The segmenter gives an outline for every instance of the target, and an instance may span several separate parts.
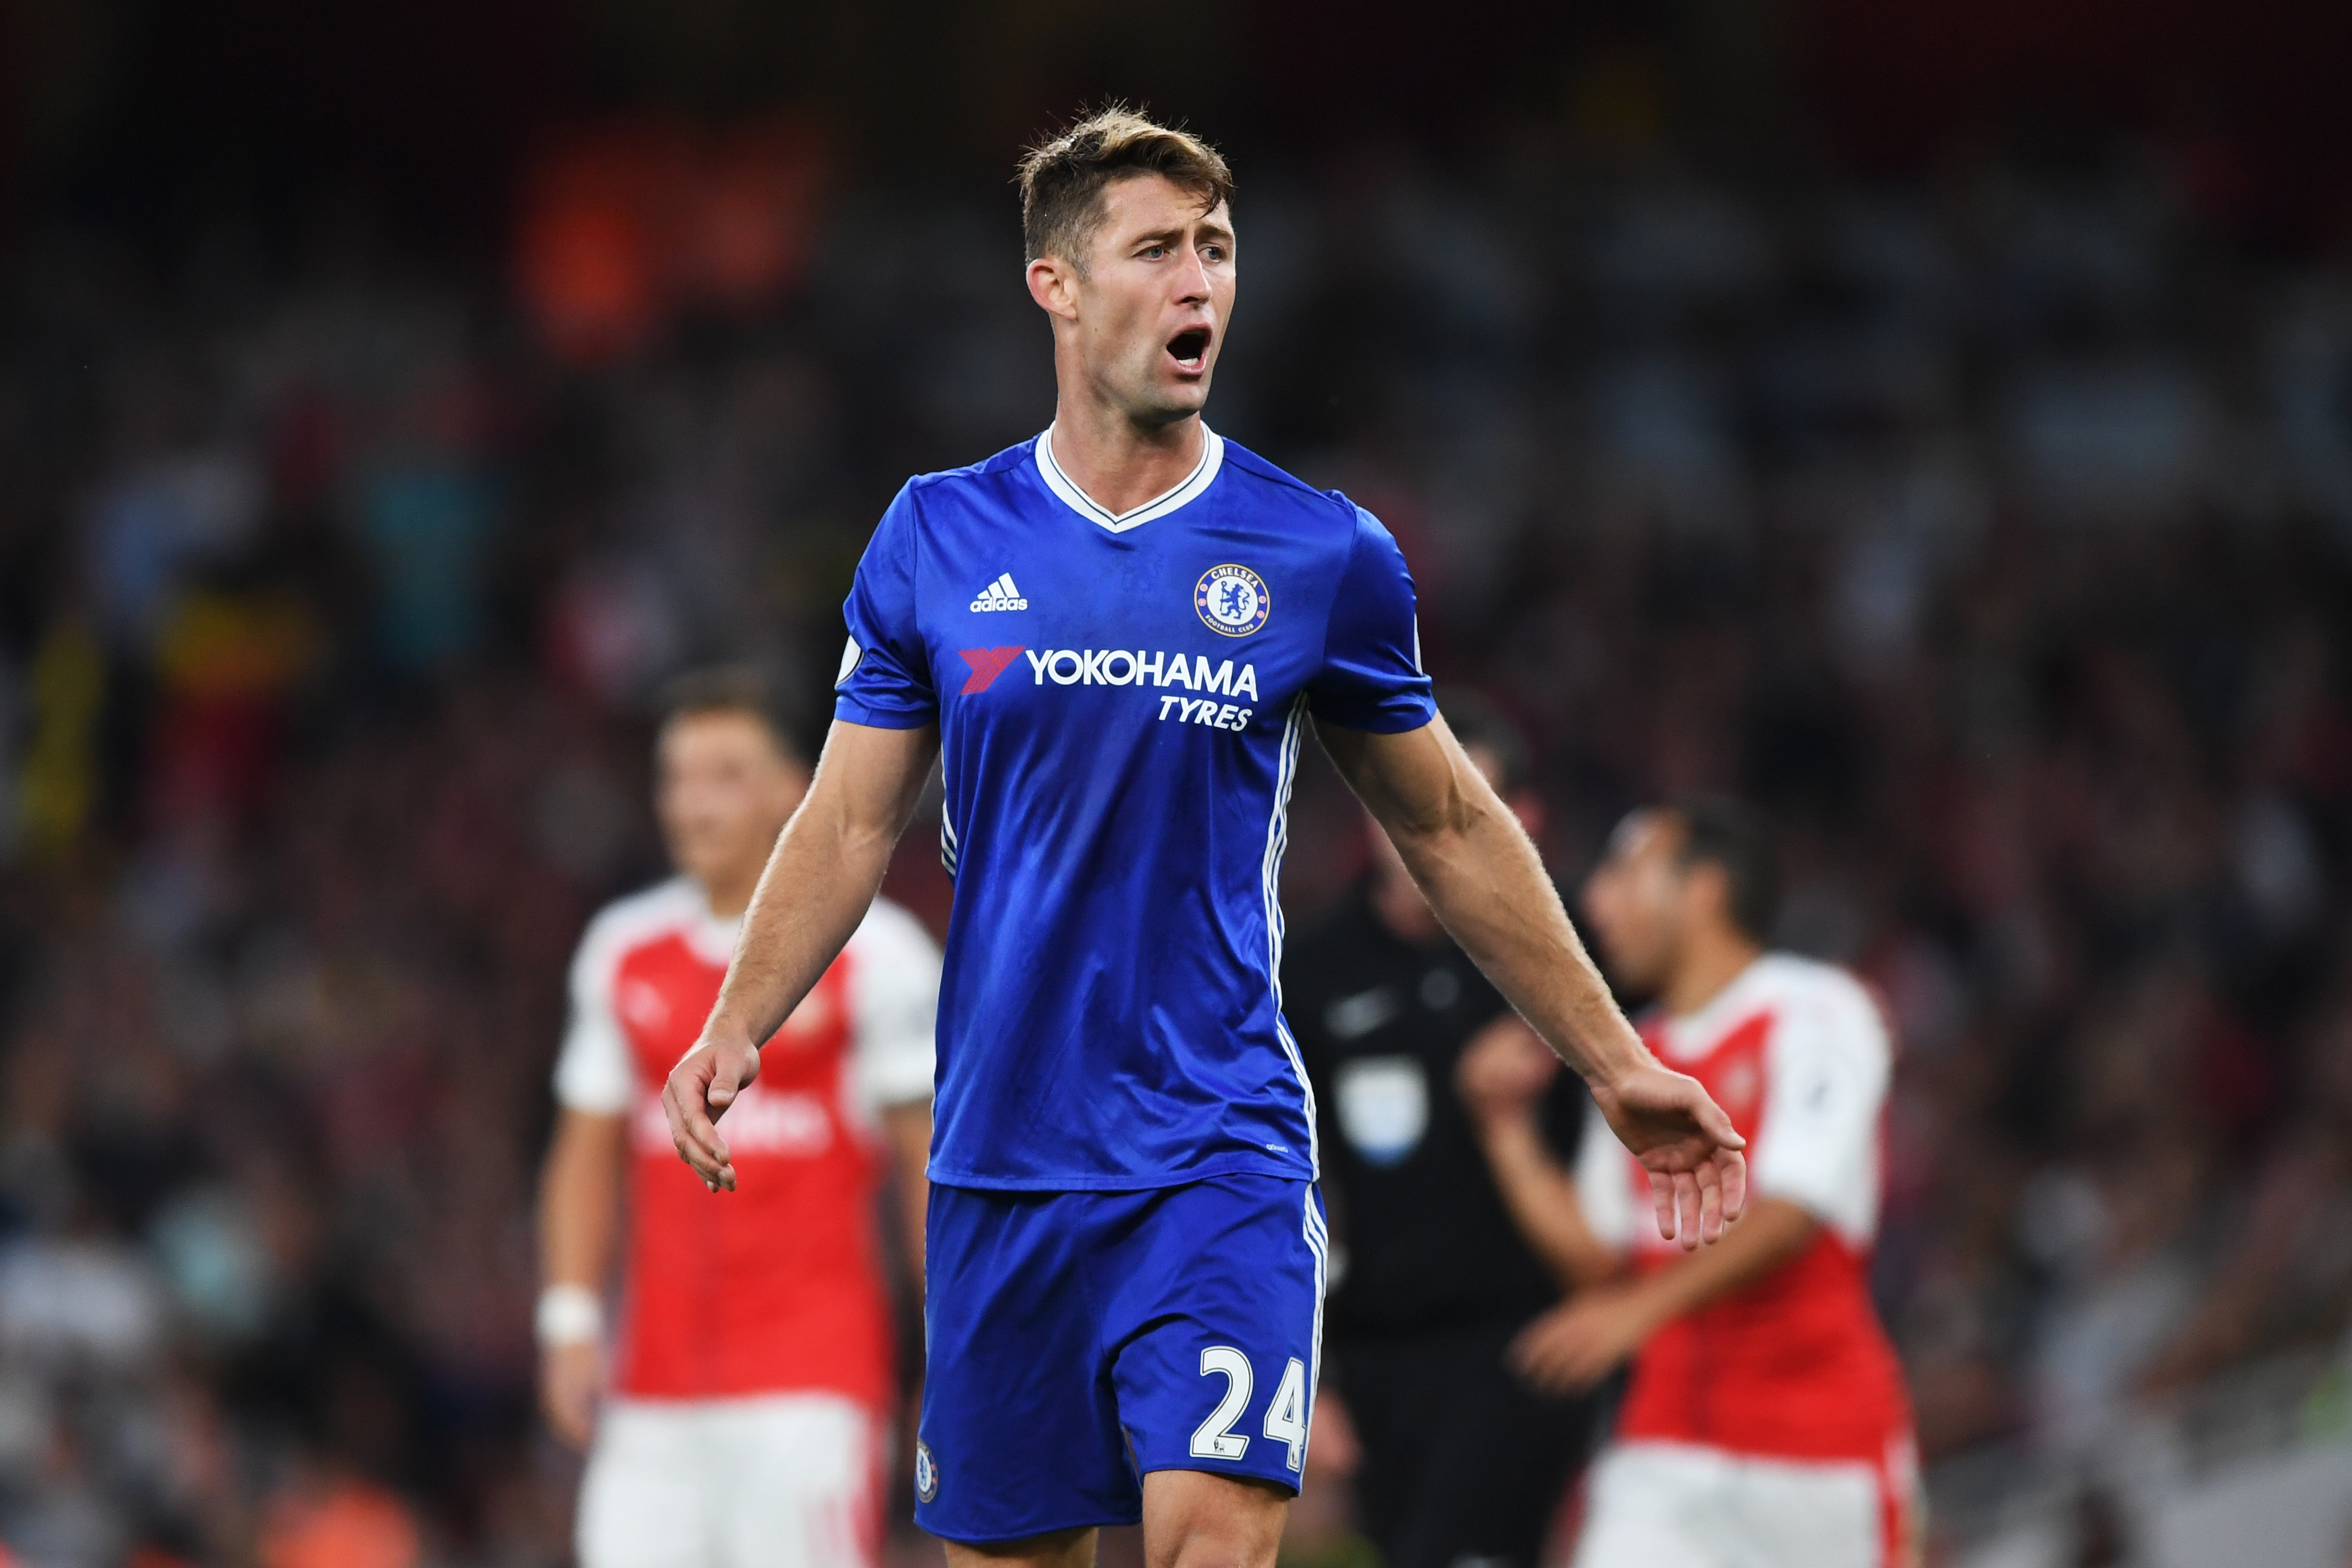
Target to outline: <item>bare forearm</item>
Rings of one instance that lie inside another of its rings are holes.
[[[795,816],[779,839],[747,910],[741,936],[716,1006],[704,1031],[706,1037],[766,1042],[833,962],[870,907],[887,871],[896,837],[841,830],[845,825],[808,822],[805,813]]]
[[[1391,835],[1439,921],[1517,1010],[1573,1069],[1591,1083],[1606,1083],[1646,1055],[1574,930],[1533,846],[1510,813],[1479,781],[1475,781],[1486,800],[1470,799],[1460,819],[1421,834]]]
[[[1420,731],[1387,738],[1334,728],[1318,730],[1326,750],[1392,841],[1441,923],[1546,1042],[1591,1085],[1609,1084],[1648,1058],[1570,923],[1531,841],[1509,809],[1469,761],[1440,719]]]
[[[611,1263],[617,1226],[625,1140],[622,1117],[562,1110],[545,1165],[541,1197],[541,1273],[543,1285],[571,1285],[601,1290]]]
[[[1570,1290],[1613,1276],[1620,1268],[1615,1253],[1600,1242],[1585,1223],[1573,1180],[1551,1157],[1531,1119],[1512,1118],[1481,1128],[1481,1141],[1507,1210],[1527,1241]]]
[[[870,908],[929,769],[935,741],[929,731],[892,731],[837,724],[808,795],[778,839],[746,913],[743,931],[703,1038],[758,1045],[769,1039],[831,963]]]

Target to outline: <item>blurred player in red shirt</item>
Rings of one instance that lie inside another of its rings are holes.
[[[1595,1464],[1576,1568],[1874,1568],[1914,1562],[1916,1460],[1909,1408],[1899,1365],[1868,1295],[1867,1272],[1880,1208],[1881,1121],[1893,1061],[1890,1034],[1871,995],[1845,971],[1762,947],[1774,894],[1770,844],[1755,816],[1731,802],[1703,801],[1633,813],[1618,830],[1586,888],[1586,910],[1618,984],[1654,1000],[1641,1034],[1667,1066],[1698,1078],[1748,1140],[1748,1213],[1718,1246],[1696,1256],[1660,1245],[1636,1222],[1651,1197],[1646,1175],[1612,1139],[1587,1137],[1573,1177],[1549,1161],[1531,1112],[1558,1060],[1521,1027],[1495,1027],[1465,1058],[1462,1079],[1491,1162],[1519,1224],[1577,1293],[1523,1332],[1513,1352],[1522,1373],[1550,1391],[1589,1388],[1630,1357],[1633,1367],[1613,1440]]]
[[[741,1179],[736,1201],[718,1205],[674,1150],[658,1097],[670,1068],[692,1046],[719,993],[740,920],[776,838],[811,778],[752,676],[717,670],[678,686],[657,742],[657,816],[679,877],[609,906],[588,927],[571,973],[571,1021],[554,1079],[560,1115],[542,1193],[543,1290],[539,1315],[545,1412],[561,1436],[591,1451],[581,1494],[577,1547],[583,1568],[870,1568],[879,1545],[879,1489],[894,1390],[892,1311],[878,1242],[877,1199],[894,1157],[913,1267],[919,1274],[939,955],[929,935],[907,911],[878,899],[838,958],[764,1048],[761,1076],[732,1105],[727,1129]],[[601,1303],[625,1210],[624,1306],[607,1371]]]

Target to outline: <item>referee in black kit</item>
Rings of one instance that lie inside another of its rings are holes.
[[[1511,1220],[1454,1085],[1457,1062],[1481,1030],[1510,1016],[1508,1005],[1441,928],[1383,834],[1367,819],[1373,862],[1338,912],[1290,948],[1283,967],[1284,1005],[1314,1083],[1333,1241],[1320,1423],[1343,1405],[1363,1452],[1356,1487],[1359,1515],[1388,1568],[1535,1568],[1549,1519],[1591,1437],[1592,1404],[1538,1395],[1504,1363],[1514,1334],[1563,1293]],[[1532,832],[1540,825],[1525,740],[1495,708],[1467,693],[1444,692],[1438,706],[1466,752]],[[1562,1164],[1571,1163],[1587,1098],[1575,1075],[1559,1074],[1543,1123]]]

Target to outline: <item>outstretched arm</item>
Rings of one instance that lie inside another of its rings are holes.
[[[672,1069],[661,1097],[677,1152],[712,1191],[735,1189],[737,1174],[715,1121],[759,1071],[759,1050],[823,974],[871,907],[896,845],[922,790],[939,742],[934,729],[891,729],[835,721],[807,795],[780,837],[751,900],[721,993],[695,1047]]]
[[[1551,1047],[1585,1079],[1610,1126],[1649,1172],[1661,1234],[1691,1247],[1715,1239],[1745,1205],[1744,1142],[1697,1081],[1660,1066],[1625,1020],[1575,932],[1532,845],[1508,808],[1463,752],[1442,717],[1415,731],[1381,734],[1318,724],[1318,735],[1344,777],[1388,833],[1435,914],[1457,942]]]

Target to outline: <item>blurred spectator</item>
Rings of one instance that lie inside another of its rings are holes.
[[[2158,1388],[2176,1387],[2255,1354],[2324,1339],[2352,1320],[2352,995],[2339,990],[2318,1010],[2307,1030],[2294,1115],[2271,1139],[2225,1221],[2227,1238],[2178,1315],[2179,1327],[2148,1363],[2141,1382]]]
[[[642,348],[675,308],[715,307],[731,315],[757,314],[798,282],[808,249],[811,209],[821,166],[815,134],[787,118],[775,118],[723,134],[696,134],[675,123],[625,121],[563,136],[541,153],[527,177],[515,243],[515,273],[522,300],[550,352],[567,361],[594,365]]]

